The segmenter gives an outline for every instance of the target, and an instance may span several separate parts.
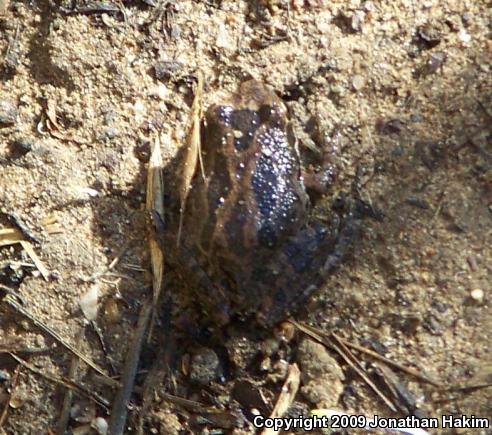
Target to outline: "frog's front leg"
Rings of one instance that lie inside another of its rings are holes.
[[[339,131],[336,129],[329,134],[322,134],[319,132],[315,135],[318,136],[316,142],[320,144],[319,149],[315,150],[311,149],[314,154],[314,159],[315,167],[311,166],[302,170],[302,175],[305,186],[311,200],[314,202],[327,193],[337,177],[338,169],[337,163],[340,159],[341,145],[341,136]]]
[[[221,326],[229,323],[231,314],[230,305],[224,289],[220,285],[213,282],[202,264],[196,258],[188,248],[182,243],[179,248],[179,254],[172,257],[176,259],[177,264],[172,264],[178,270],[187,272],[182,276],[183,280],[190,289],[190,294],[200,294],[200,296],[192,300],[199,301],[200,306],[198,310],[205,313],[214,325]]]

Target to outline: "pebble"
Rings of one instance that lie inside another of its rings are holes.
[[[482,301],[483,303],[484,296],[484,292],[482,289],[478,288],[471,290],[470,295],[471,298],[477,302],[481,303]]]
[[[34,144],[32,140],[25,137],[16,138],[12,143],[10,148],[11,152],[11,156],[14,158],[19,158],[23,156],[33,150]]]
[[[461,42],[465,43],[465,44],[470,42],[471,40],[471,35],[464,29],[463,29],[459,32],[458,37]]]
[[[6,126],[15,124],[17,119],[18,112],[16,107],[11,103],[7,101],[0,101],[0,125]]]
[[[344,376],[342,371],[336,360],[331,356],[324,346],[310,339],[304,339],[301,343],[298,350],[298,359],[301,369],[301,377],[302,383],[301,392],[308,401],[319,407],[332,407],[336,405],[344,388],[343,382]]]
[[[93,425],[98,434],[102,435],[106,435],[108,432],[108,423],[105,419],[101,417],[97,417],[94,421]]]
[[[191,356],[190,371],[190,378],[192,381],[202,385],[207,385],[211,382],[218,379],[222,374],[222,367],[218,356],[211,348],[200,348]]]
[[[352,84],[353,88],[357,91],[361,90],[365,85],[365,79],[363,76],[359,75],[354,75],[352,79]]]

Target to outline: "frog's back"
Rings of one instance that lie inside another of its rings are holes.
[[[226,257],[231,261],[231,255],[241,257],[243,264],[249,255],[255,255],[255,249],[274,249],[303,225],[305,220],[306,197],[300,175],[300,163],[295,141],[288,122],[286,107],[277,95],[260,82],[252,80],[242,84],[239,92],[220,105],[213,105],[207,110],[202,138],[202,150],[207,181],[198,179],[193,193],[195,210],[202,210],[200,217],[205,220],[202,225],[200,239],[202,247],[207,252],[213,252],[216,257]]]

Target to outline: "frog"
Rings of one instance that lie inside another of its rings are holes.
[[[192,299],[207,320],[217,326],[228,324],[233,318],[244,319],[253,318],[261,327],[271,327],[294,313],[325,284],[327,279],[344,257],[353,238],[354,229],[352,212],[339,207],[322,219],[313,216],[313,203],[308,193],[299,148],[286,105],[273,89],[259,80],[251,79],[243,82],[237,91],[207,109],[201,123],[200,136],[200,163],[192,179],[181,221],[179,241],[171,254],[174,265],[192,292]],[[178,232],[174,224],[167,227],[168,241]],[[329,167],[330,175],[324,178],[330,181],[334,179],[334,169]]]

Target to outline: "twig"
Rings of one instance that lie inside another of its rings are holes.
[[[18,243],[22,240],[24,240],[24,238],[22,232],[16,228],[1,228],[0,231],[0,246],[5,246],[12,245]]]
[[[124,433],[129,401],[131,396],[136,375],[142,346],[145,333],[152,311],[152,303],[151,299],[145,300],[141,309],[138,321],[130,347],[128,351],[128,356],[125,362],[122,378],[122,384],[117,393],[113,402],[109,422],[109,433],[112,435],[121,435]]]
[[[40,354],[49,352],[54,349],[50,347],[33,348],[35,347],[20,347],[22,346],[14,347],[4,347],[0,346],[0,354],[6,353],[27,354]]]
[[[430,220],[428,226],[428,228],[431,228],[433,225],[438,216],[441,211],[444,199],[446,195],[446,191],[442,191],[439,196],[438,203],[438,204],[431,219]]]
[[[19,363],[30,371],[53,383],[64,386],[76,392],[81,395],[86,397],[93,401],[107,410],[109,406],[109,402],[104,398],[100,396],[96,393],[87,389],[87,388],[69,379],[45,372],[38,369],[16,355],[12,353],[8,354]]]
[[[58,333],[48,326],[41,321],[36,318],[19,304],[13,300],[11,296],[7,296],[3,301],[13,308],[19,313],[28,319],[36,326],[49,335],[53,338],[68,350],[74,354],[87,364],[87,365],[100,374],[105,377],[108,377],[104,370],[73,346],[64,340]]]
[[[381,361],[402,371],[422,381],[430,384],[437,388],[441,388],[442,386],[440,383],[429,378],[417,371],[409,367],[404,366],[381,355],[376,352],[353,343],[349,342],[343,338],[336,336],[346,346],[363,353],[368,355],[377,360]]]
[[[14,298],[18,300],[23,304],[25,304],[26,301],[25,300],[17,291],[9,287],[2,284],[0,284],[0,289],[10,295]]]
[[[297,393],[300,383],[300,371],[296,363],[289,365],[287,376],[276,404],[269,418],[280,418],[285,414],[292,403]],[[281,431],[271,428],[267,428],[262,431],[261,435],[274,435],[279,433]]]
[[[50,273],[41,260],[37,255],[33,248],[31,243],[28,241],[23,240],[19,242],[23,248],[27,253],[32,260],[43,277],[46,281],[49,281],[49,277]]]
[[[327,335],[318,329],[311,326],[299,323],[293,320],[288,320],[300,330],[317,341],[336,351],[344,360],[366,383],[376,394],[377,396],[381,398],[391,411],[396,412],[397,410],[393,403],[386,396],[374,383],[369,377],[360,363],[344,344],[338,340],[338,338],[332,334]]]
[[[65,435],[68,423],[70,416],[70,412],[72,401],[73,394],[71,389],[66,389],[63,401],[61,412],[56,431],[56,435]],[[74,380],[79,367],[79,361],[81,360],[73,355],[72,356],[69,369],[68,379]],[[77,347],[80,347],[83,335],[84,329],[81,329],[78,334],[76,339],[76,343]]]

